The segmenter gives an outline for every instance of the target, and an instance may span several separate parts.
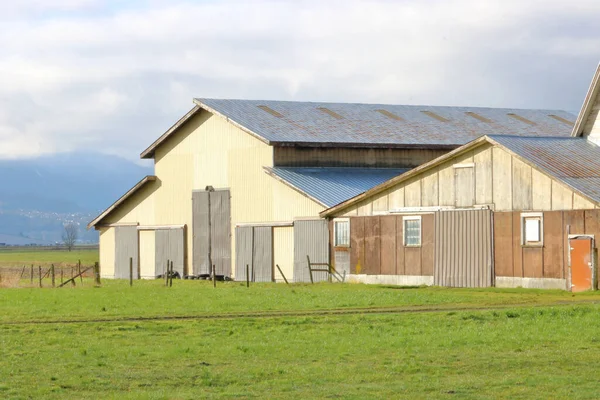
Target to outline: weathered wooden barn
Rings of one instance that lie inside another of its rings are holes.
[[[471,287],[497,286],[502,287],[556,288],[577,291],[598,288],[598,240],[600,235],[600,66],[596,72],[569,138],[559,137],[510,136],[490,135],[475,140],[451,152],[377,186],[364,193],[322,212],[321,216],[330,220],[331,261],[338,271],[347,271],[350,279],[358,282]]]
[[[332,252],[337,270],[346,271],[350,279],[361,282],[469,287],[528,287],[585,290],[593,287],[595,240],[600,233],[600,147],[584,138],[565,138],[498,136],[485,136],[374,188],[350,200],[323,212],[322,217],[332,218]]]
[[[320,217],[319,213],[411,169],[435,159],[483,135],[502,134],[520,136],[570,136],[573,115],[562,111],[324,103],[235,100],[195,99],[195,106],[142,153],[140,157],[154,160],[155,174],[144,179],[88,225],[100,231],[100,262],[102,277],[124,278],[129,276],[129,259],[133,260],[135,277],[151,278],[163,273],[167,260],[173,261],[175,269],[183,275],[208,275],[214,266],[216,274],[245,279],[245,265],[249,264],[253,280],[269,281],[282,279],[274,265],[279,265],[288,279],[299,281],[306,280],[306,254],[316,261],[326,262],[329,257],[328,239],[330,234],[327,221]]]

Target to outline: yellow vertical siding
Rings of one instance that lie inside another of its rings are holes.
[[[103,222],[104,224],[125,223],[138,223],[141,225],[153,225],[155,222],[155,194],[161,183],[155,181],[147,184],[134,194],[116,209],[111,214],[107,216]]]
[[[275,227],[273,232],[274,236],[274,264],[279,266],[284,274],[289,283],[293,281],[294,259],[294,234],[293,227]],[[284,281],[276,267],[275,269],[275,279],[277,282]]]
[[[115,268],[115,228],[104,227],[100,229],[99,245],[100,245],[100,272],[102,278],[114,278]]]
[[[139,252],[140,274],[141,278],[155,278],[155,231],[145,231],[139,231],[139,245],[140,247]]]

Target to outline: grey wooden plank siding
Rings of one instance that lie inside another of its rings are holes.
[[[488,210],[459,210],[455,211],[440,211],[435,214],[435,257],[434,284],[439,286],[460,287],[488,287],[493,286],[492,231],[492,212]]]
[[[310,258],[311,262],[324,263],[329,263],[329,234],[327,220],[299,220],[294,222],[294,282],[310,282],[310,279],[307,262],[307,254]],[[328,280],[327,273],[318,272],[313,274],[313,279],[315,282]]]
[[[254,282],[273,282],[273,234],[272,227],[266,226],[255,227],[249,226],[236,227],[236,280],[241,281],[246,281],[246,264],[249,268],[250,280]]]
[[[193,243],[193,275],[210,274],[211,272],[208,257],[209,238],[208,231],[208,219],[209,215],[208,210],[209,192],[203,191],[194,191],[192,195],[192,201],[193,213],[192,217]]]
[[[194,275],[208,274],[212,272],[208,257],[209,253],[209,240],[212,244],[211,254],[212,262],[215,266],[217,275],[231,276],[231,237],[230,190],[217,190],[212,192],[202,191],[194,191],[192,196],[193,218],[193,271]],[[210,215],[211,234],[209,239],[209,216]]]
[[[167,264],[167,261],[172,261],[174,271],[177,271],[183,278],[184,274],[184,239],[184,229],[161,229],[155,231],[155,274],[160,275],[165,273]]]
[[[130,258],[133,258],[133,278],[138,280],[138,269],[139,247],[137,226],[121,226],[115,228],[115,279],[129,279],[130,275]]]
[[[246,281],[246,265],[248,265],[251,272],[253,257],[253,247],[252,243],[253,239],[253,227],[249,226],[245,226],[243,227],[236,227],[235,231],[236,237],[236,264],[235,279],[239,281]]]
[[[231,276],[231,228],[230,205],[230,190],[217,190],[210,193],[211,236],[212,252],[211,251],[212,262],[215,266],[217,275]]]

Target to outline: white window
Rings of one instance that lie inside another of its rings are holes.
[[[541,246],[543,243],[543,213],[521,213],[521,241],[522,245],[527,246]]]
[[[404,246],[411,247],[417,247],[421,246],[421,216],[404,216],[403,219],[403,238]]]
[[[334,246],[339,247],[350,247],[350,220],[347,218],[343,219],[334,219]]]

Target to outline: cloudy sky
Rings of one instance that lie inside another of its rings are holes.
[[[227,0],[169,1],[155,0],[109,1],[93,0],[0,0],[0,158],[18,158],[65,151],[101,151],[133,159],[191,107],[193,97],[299,100],[564,109],[577,113],[600,57],[600,0],[455,0],[368,0]]]

